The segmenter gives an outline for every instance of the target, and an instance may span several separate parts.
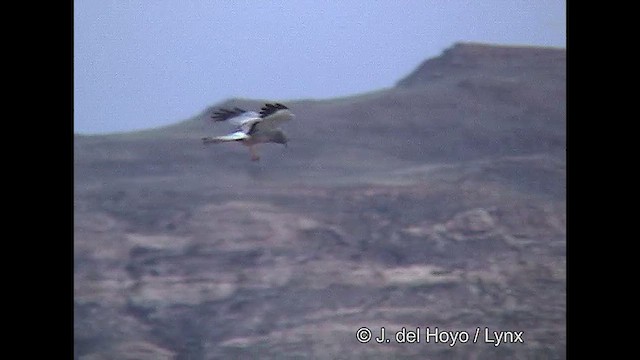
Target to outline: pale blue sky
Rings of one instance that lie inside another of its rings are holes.
[[[74,9],[74,130],[86,134],[117,132],[151,128],[175,123],[199,114],[207,107],[234,97],[283,101],[298,99],[323,99],[356,94],[392,86],[426,59],[436,56],[456,42],[482,42],[499,44],[537,45],[566,47],[566,1],[540,0],[521,1],[499,0],[469,1],[456,0],[348,1],[293,0],[288,1],[152,0],[135,1],[115,0],[75,0]]]

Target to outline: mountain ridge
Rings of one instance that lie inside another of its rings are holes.
[[[541,67],[554,70],[560,75],[566,72],[566,49],[562,48],[525,45],[501,45],[471,42],[457,42],[437,56],[425,60],[412,71],[397,81],[394,86],[341,97],[322,99],[302,99],[276,100],[280,102],[299,104],[303,106],[327,103],[358,101],[371,97],[375,97],[398,88],[408,88],[427,85],[442,77],[442,71],[446,71],[466,69],[478,72],[485,71],[489,68],[505,69],[516,64],[515,68],[521,72]],[[130,131],[126,131],[110,134],[73,134],[80,137],[95,136],[114,136],[153,132],[171,129],[177,129],[192,122],[198,122],[204,120],[218,107],[231,107],[235,106],[258,107],[265,103],[276,101],[271,99],[230,98],[207,107],[198,114],[188,119],[160,127]]]

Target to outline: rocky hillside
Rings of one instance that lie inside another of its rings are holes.
[[[291,138],[288,149],[275,144],[263,145],[261,162],[251,162],[246,148],[235,144],[204,147],[198,139],[228,130],[207,120],[213,107],[196,117],[165,128],[107,136],[75,136],[75,358],[80,359],[202,359],[236,358],[401,359],[446,358],[491,359],[566,358],[565,127],[566,123],[565,50],[458,43],[436,58],[427,60],[394,87],[347,98],[286,103],[298,117],[284,128]],[[355,333],[365,326],[377,337],[384,326],[390,342],[360,344]],[[394,335],[403,328],[421,331],[419,343],[398,343]],[[427,329],[462,333],[455,346],[450,339],[426,337]],[[219,106],[259,107],[262,100],[232,99]]]

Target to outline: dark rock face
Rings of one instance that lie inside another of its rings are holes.
[[[167,128],[119,136],[77,137],[75,141],[75,353],[77,359],[208,359],[231,358],[408,359],[439,358],[492,359],[565,358],[566,337],[565,122],[564,50],[460,44],[422,65],[395,88],[358,97],[316,102],[303,101],[287,104],[297,116],[295,122],[284,126],[292,139],[286,151],[277,146],[263,146],[261,163],[251,163],[243,146],[202,147],[198,139],[219,129],[206,121],[207,114]],[[469,334],[469,340],[426,342],[426,328]],[[355,333],[363,326],[371,329],[375,338],[384,326],[389,343],[359,343]],[[408,330],[420,329],[420,343],[397,343],[393,335],[404,327]],[[258,101],[233,100],[223,105],[257,108]]]

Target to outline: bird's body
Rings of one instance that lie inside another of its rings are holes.
[[[252,161],[258,161],[260,158],[256,151],[255,146],[261,143],[277,143],[286,145],[288,140],[285,134],[279,127],[279,125],[295,117],[287,107],[278,103],[273,104],[265,104],[259,113],[238,108],[237,107],[231,110],[222,108],[215,112],[212,117],[216,121],[227,121],[237,126],[236,131],[228,135],[215,137],[206,137],[202,139],[204,144],[227,142],[240,142],[244,145],[249,147]]]

